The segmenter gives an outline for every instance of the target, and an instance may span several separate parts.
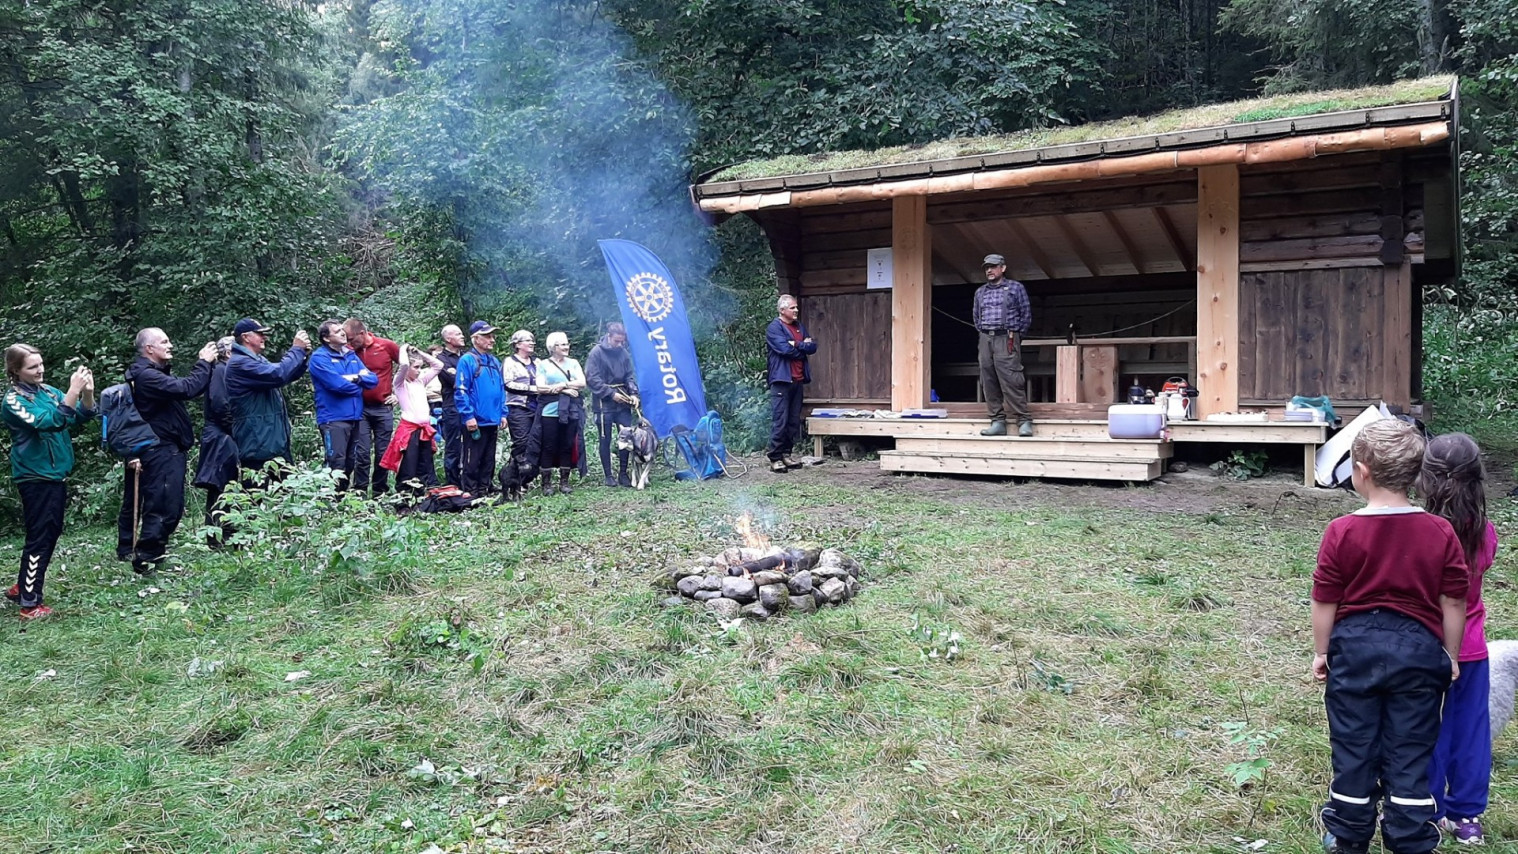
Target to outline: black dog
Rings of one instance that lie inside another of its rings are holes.
[[[536,479],[539,473],[539,466],[524,459],[520,461],[509,459],[498,473],[498,481],[502,491],[497,501],[497,506],[514,500],[520,506],[527,487]]]

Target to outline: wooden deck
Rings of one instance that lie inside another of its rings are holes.
[[[846,438],[872,437],[894,439],[894,449],[881,452],[881,468],[888,471],[1145,482],[1159,477],[1178,443],[1269,444],[1295,444],[1303,447],[1304,486],[1314,485],[1314,454],[1327,437],[1325,425],[1277,421],[1251,423],[1173,422],[1169,439],[1121,440],[1108,437],[1106,420],[1084,418],[1035,420],[1034,437],[984,437],[978,432],[988,424],[984,418],[912,419],[809,417],[805,423],[820,457],[823,436]]]

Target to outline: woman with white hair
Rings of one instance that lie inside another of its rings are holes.
[[[575,441],[584,418],[584,408],[578,396],[586,384],[584,371],[577,361],[569,357],[569,340],[563,331],[549,333],[545,342],[550,354],[548,359],[538,361],[537,381],[545,396],[538,414],[542,438],[540,465],[543,477],[542,492],[547,496],[554,491],[551,482],[552,469],[558,468],[560,477],[558,491],[564,494],[571,493],[570,472],[574,464]]]

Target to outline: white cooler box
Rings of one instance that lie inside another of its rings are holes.
[[[1166,420],[1163,406],[1156,404],[1117,404],[1109,406],[1107,417],[1109,436],[1115,439],[1161,439],[1166,424]]]

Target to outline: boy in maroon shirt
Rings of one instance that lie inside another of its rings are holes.
[[[1328,801],[1321,809],[1325,851],[1359,854],[1368,850],[1377,824],[1377,801],[1383,800],[1381,826],[1385,849],[1398,854],[1425,854],[1440,842],[1426,770],[1438,737],[1444,692],[1458,675],[1458,657],[1463,635],[1468,574],[1461,544],[1448,522],[1411,505],[1407,494],[1420,470],[1425,441],[1410,425],[1390,418],[1371,423],[1356,437],[1352,450],[1354,488],[1367,502],[1365,508],[1331,522],[1323,537],[1312,586],[1313,677],[1327,683],[1325,702],[1329,726],[1333,776]]]
[[[353,487],[362,492],[368,484],[374,497],[383,494],[388,490],[388,472],[378,463],[390,443],[394,428],[394,406],[397,401],[393,388],[393,372],[401,363],[397,342],[379,337],[368,331],[364,322],[357,318],[350,318],[344,322],[349,346],[359,357],[364,366],[378,377],[377,385],[363,390],[363,417],[354,451]]]

